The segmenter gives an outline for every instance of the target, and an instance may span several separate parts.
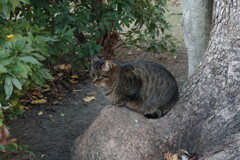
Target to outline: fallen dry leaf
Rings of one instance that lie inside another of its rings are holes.
[[[31,104],[42,104],[47,102],[47,100],[45,99],[37,99],[39,100],[35,100],[31,101]]]
[[[64,74],[62,73],[58,73],[57,76],[60,77]]]
[[[26,106],[20,105],[19,108],[20,109],[30,110],[30,108]]]
[[[80,78],[76,75],[72,75],[71,78],[73,79],[77,79]]]
[[[80,89],[77,89],[73,90],[73,92],[82,92],[84,90]]]
[[[86,94],[90,95],[96,95],[98,93],[96,92],[91,92]]]
[[[39,116],[43,115],[43,111],[40,111],[40,113],[39,111],[37,115]]]
[[[30,108],[26,106],[24,106],[25,111],[26,110],[30,110]]]
[[[60,100],[64,98],[64,94],[57,94],[58,101],[59,100]]]
[[[60,102],[56,100],[51,103],[54,105],[55,105],[59,103]]]
[[[80,73],[84,73],[89,71],[88,70],[79,70]]]
[[[37,91],[30,93],[35,96],[41,96],[42,94],[40,92]]]
[[[94,97],[96,96],[89,96],[82,99],[86,102],[89,102],[97,98]]]
[[[61,64],[63,65],[59,65],[59,69],[64,70],[66,72],[70,71],[71,67],[72,68],[71,64]]]
[[[50,86],[49,85],[45,85],[43,90],[41,91],[45,92],[50,91]]]
[[[130,51],[129,50],[127,54],[130,55],[133,53]]]
[[[69,82],[73,84],[74,84],[79,82],[74,80],[68,79]]]

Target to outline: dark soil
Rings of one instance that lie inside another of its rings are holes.
[[[37,105],[33,107],[23,115],[15,120],[8,121],[7,125],[10,126],[11,138],[18,138],[18,144],[27,145],[29,146],[29,150],[35,153],[37,157],[32,157],[26,154],[11,155],[11,160],[70,160],[71,154],[71,149],[74,141],[78,136],[82,135],[85,131],[98,115],[103,108],[109,103],[99,89],[92,85],[91,86],[90,80],[86,80],[84,84],[75,84],[74,86],[75,90],[66,95],[59,103],[55,105],[46,103],[42,105]],[[176,5],[171,5],[168,17],[176,27],[171,31],[176,38],[177,44],[177,54],[170,54],[172,53],[164,54],[148,53],[132,48],[121,48],[116,51],[114,59],[122,62],[139,59],[150,60],[163,64],[166,68],[172,72],[178,82],[179,86],[181,86],[187,78],[187,58],[182,39],[180,21],[181,23],[181,14],[175,13],[176,12],[180,12],[182,6]],[[83,98],[87,97],[89,92],[97,92],[95,100],[88,102],[84,102]],[[43,114],[38,116],[39,112],[43,112]],[[2,160],[1,156],[4,156],[0,154],[0,159]]]
[[[86,84],[76,86],[76,91],[71,93],[64,98],[58,105],[47,104],[36,106],[22,116],[15,120],[8,121],[8,126],[10,126],[12,137],[17,138],[19,144],[28,145],[30,150],[36,154],[35,158],[31,158],[27,155],[19,155],[11,159],[18,160],[26,160],[30,159],[43,160],[69,160],[70,158],[72,145],[74,140],[75,139],[84,132],[96,117],[101,110],[108,104],[108,102],[105,97],[101,94],[99,89],[91,85],[89,81],[86,81]],[[95,94],[96,99],[90,102],[84,102],[83,98],[87,97],[89,92],[97,92],[96,96]],[[43,115],[38,115],[39,112],[43,112]]]

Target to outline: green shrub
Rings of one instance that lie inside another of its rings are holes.
[[[149,51],[160,52],[165,52],[175,48],[170,35],[165,35],[165,30],[169,29],[169,24],[166,22],[164,14],[166,9],[166,0],[159,0],[155,1],[149,0],[91,0],[82,1],[70,0],[57,1],[35,0],[30,0],[30,5],[26,5],[21,9],[25,18],[32,24],[36,24],[42,27],[52,35],[50,36],[56,36],[60,40],[56,43],[52,44],[53,47],[51,53],[56,55],[54,57],[63,56],[73,62],[73,68],[78,68],[82,66],[87,66],[87,60],[90,55],[102,54],[103,56],[108,57],[113,54],[113,48],[120,43],[134,45],[138,46]]]
[[[8,20],[5,24],[0,24],[0,40],[1,38],[0,45],[0,104],[12,114],[9,114],[10,118],[13,118],[22,113],[22,110],[18,108],[19,104],[19,96],[23,94],[31,87],[35,85],[44,85],[45,79],[52,79],[52,77],[47,69],[45,69],[43,63],[49,55],[47,42],[54,39],[47,38],[49,37],[40,36],[41,30],[36,26],[31,28],[29,23],[27,21],[23,20],[12,21]]]
[[[22,114],[23,110],[19,106],[19,96],[24,94],[31,87],[37,84],[40,85],[44,85],[44,81],[47,79],[52,79],[52,77],[47,69],[45,69],[43,63],[46,58],[50,56],[49,51],[49,47],[47,43],[48,42],[56,41],[56,38],[50,38],[47,32],[43,32],[42,29],[34,25],[30,25],[27,21],[19,16],[17,7],[21,7],[25,4],[29,3],[29,0],[2,0],[0,3],[0,128],[1,132],[0,145],[0,152],[4,152],[9,151],[16,153],[20,152],[24,152],[33,155],[33,153],[29,151],[26,146],[19,145],[13,140],[8,140],[9,135],[8,131],[3,124],[4,122],[4,115],[8,115],[9,118],[16,118],[16,116]]]

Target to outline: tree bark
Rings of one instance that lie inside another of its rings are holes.
[[[236,0],[215,0],[213,4],[213,27],[208,47],[197,70],[185,84],[181,90],[180,99],[170,112],[160,119],[151,120],[125,108],[118,108],[113,106],[109,106],[105,108],[97,119],[84,134],[76,141],[73,158],[75,160],[106,159],[119,159],[130,160],[134,159],[151,160],[163,159],[163,154],[168,151],[175,153],[180,149],[184,149],[192,153],[196,153],[199,158],[210,160],[235,160],[240,159],[240,1]]]
[[[191,76],[197,68],[199,64],[203,54],[205,52],[210,36],[212,16],[213,0],[182,0],[183,20],[183,29],[184,39],[188,54],[188,75]]]

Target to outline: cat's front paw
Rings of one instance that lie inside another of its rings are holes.
[[[123,107],[125,104],[126,103],[118,102],[112,102],[112,105],[119,107]]]

